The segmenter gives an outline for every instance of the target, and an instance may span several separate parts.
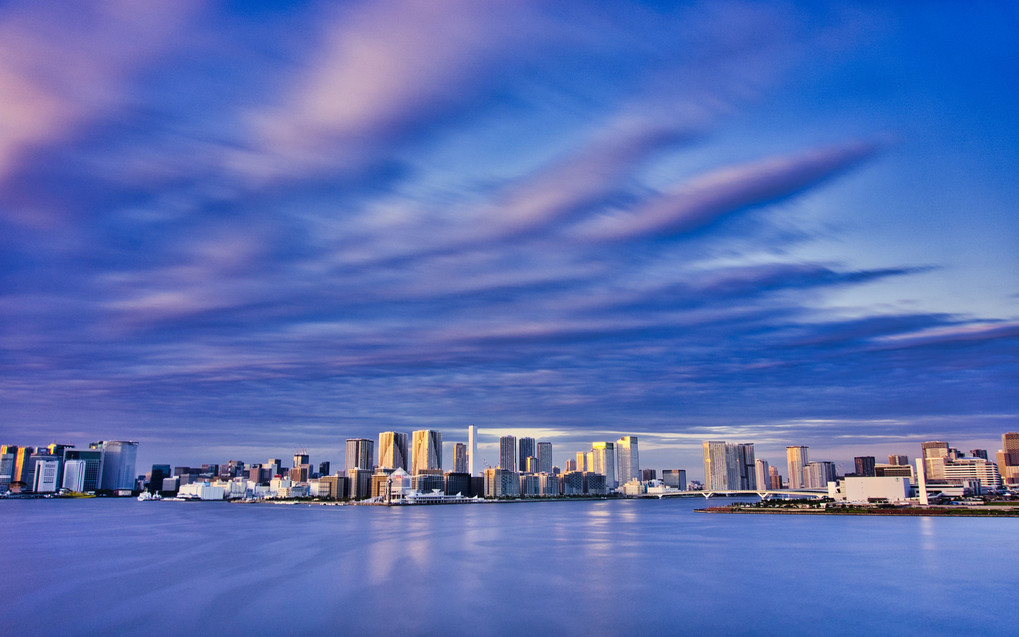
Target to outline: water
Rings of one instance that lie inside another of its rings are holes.
[[[1008,600],[1016,592],[1019,519],[734,515],[694,514],[704,500],[558,502],[388,508],[254,505],[98,500],[0,501],[0,541],[5,569],[0,576],[0,635],[96,634],[337,635],[456,635],[815,634],[1016,634],[1016,613]]]

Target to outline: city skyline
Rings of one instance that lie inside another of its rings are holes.
[[[339,463],[347,438],[375,440],[379,432],[438,431],[447,464],[470,424],[479,426],[478,455],[497,467],[500,454],[490,432],[553,443],[555,465],[595,442],[638,436],[641,464],[698,471],[703,441],[753,442],[757,456],[786,471],[785,447],[798,444],[845,470],[858,455],[915,454],[920,442],[943,440],[996,452],[1000,432],[1019,430],[1019,218],[1016,214],[1019,88],[1004,80],[1019,71],[1015,11],[1002,4],[629,3],[625,6],[564,3],[393,2],[207,6],[191,3],[68,6],[43,2],[0,7],[0,151],[0,440],[31,445],[93,438],[139,441],[139,464],[290,456],[296,448]]]

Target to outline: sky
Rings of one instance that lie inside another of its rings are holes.
[[[1001,433],[1019,429],[1019,83],[1019,11],[1010,3],[477,2],[456,0],[274,3],[173,1],[92,3],[14,2],[0,4],[0,437],[7,444],[138,440],[140,466],[286,458],[298,449],[341,465],[345,438],[437,428],[450,448],[473,423],[482,430],[480,457],[495,465],[499,433],[551,439],[557,464],[598,440],[638,435],[643,466],[701,471],[701,441],[755,442],[757,455],[783,467],[785,445],[810,445],[812,458],[851,462],[854,455],[919,454],[920,440],[946,440],[961,449],[999,447]]]

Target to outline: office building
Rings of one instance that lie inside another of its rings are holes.
[[[571,459],[566,460],[565,467],[565,472],[572,472],[577,470],[577,463],[576,459]]]
[[[485,488],[484,486],[484,494],[485,498],[518,497],[520,494],[520,484],[519,473],[500,468],[489,468],[484,471]]]
[[[738,488],[742,490],[753,490],[757,488],[756,469],[756,463],[753,443],[740,443],[734,445],[733,451],[739,474],[739,484]]]
[[[705,441],[703,445],[705,476],[705,490],[752,490],[757,488],[756,467],[756,461],[754,455],[754,448],[752,443],[729,444],[722,441]]]
[[[0,447],[0,492],[6,491],[14,478],[17,446],[12,445],[4,445]]]
[[[64,472],[65,478],[62,483],[62,487],[74,492],[87,492],[97,490],[99,487],[103,455],[101,450],[84,449],[80,450],[68,448],[64,452]],[[75,475],[72,482],[68,484],[66,477],[68,466],[71,461],[84,463],[80,465],[76,465],[76,469],[79,473]]]
[[[910,461],[908,456],[904,455],[888,455],[888,465],[911,465]]]
[[[530,456],[525,459],[525,467],[523,473],[531,474],[535,474],[539,472],[538,465],[538,460],[535,456]]]
[[[755,462],[755,476],[756,488],[762,490],[770,489],[770,477],[769,473],[770,467],[768,461],[761,459],[757,459]]]
[[[576,470],[582,472],[589,470],[586,460],[587,460],[587,454],[584,452],[576,452],[575,457],[576,455]]]
[[[947,442],[941,441],[930,441],[921,443],[925,477],[928,482],[935,481],[945,481],[945,464],[949,456],[949,446]]]
[[[102,450],[101,472],[99,489],[107,490],[133,490],[135,478],[135,466],[138,442],[128,441],[99,441],[89,445],[90,450]]]
[[[804,467],[809,463],[809,448],[805,446],[787,446],[788,489],[800,489],[804,487],[803,472]]]
[[[589,471],[605,476],[605,482],[607,489],[614,489],[618,484],[616,466],[616,462],[615,444],[612,442],[594,442],[590,454]]]
[[[34,466],[34,481],[32,487],[32,491],[39,493],[54,493],[59,489],[60,485],[58,480],[60,471],[61,460],[57,456],[47,453],[45,454],[33,454],[32,459]]]
[[[569,471],[562,475],[560,480],[561,484],[560,490],[563,495],[581,495],[585,493],[585,488],[584,472],[578,471]]]
[[[468,474],[468,462],[467,445],[463,443],[458,442],[454,444],[453,473],[461,474]]]
[[[868,455],[863,457],[854,457],[855,470],[856,476],[867,477],[872,477],[876,476],[875,470],[876,466],[876,458]]]
[[[638,444],[638,438],[635,436],[623,436],[616,441],[617,473],[617,479],[619,483],[625,483],[635,479],[641,480],[639,463]]]
[[[433,430],[419,430],[413,432],[412,447],[412,475],[416,475],[425,470],[438,469],[441,474],[442,464],[442,437],[440,432]]]
[[[516,448],[516,438],[513,436],[500,436],[500,443],[499,468],[509,471],[516,472],[517,465]]]
[[[477,475],[477,471],[480,466],[476,459],[477,453],[477,429],[475,425],[471,425],[468,429],[468,444],[469,448],[468,465],[468,473],[473,477]]]
[[[989,455],[987,449],[971,449],[970,452],[971,457],[977,458],[981,458],[985,460],[990,460]]]
[[[374,470],[375,465],[374,456],[374,440],[363,438],[346,440],[345,467],[348,471],[355,468],[366,470],[370,472]]]
[[[945,474],[945,481],[951,484],[963,485],[974,481],[978,483],[978,495],[999,490],[1004,485],[996,464],[983,458],[957,458],[946,463],[944,468]]]
[[[538,470],[541,473],[546,473],[551,474],[553,471],[552,448],[552,442],[537,442],[537,448]]]
[[[1002,447],[998,452],[996,457],[1000,476],[1005,484],[1011,486],[1019,486],[1019,433],[1015,432],[1010,432],[1002,434]]]
[[[328,461],[324,461],[319,463],[317,473],[320,478],[324,476],[329,476],[331,468],[331,463]]]
[[[536,457],[535,439],[530,437],[521,437],[518,442],[518,471],[523,472],[527,471],[527,458],[532,457]]]
[[[466,497],[471,497],[471,476],[465,472],[449,472],[444,475],[444,494],[452,496],[459,495]],[[466,450],[466,446],[462,443],[457,443],[463,446]]]
[[[654,469],[641,469],[640,472],[641,475],[640,480],[644,482],[652,481],[657,479],[657,471]]]
[[[803,488],[812,489],[818,489],[827,488],[829,482],[836,480],[837,476],[836,468],[833,462],[827,461],[811,461],[803,469]]]
[[[767,486],[771,489],[783,489],[782,479],[776,466],[769,466],[768,471],[768,475],[769,481]]]
[[[667,469],[662,471],[662,481],[665,486],[681,490],[686,490],[687,484],[686,471],[678,469]]]
[[[408,467],[408,437],[406,433],[388,431],[379,434],[379,466],[385,468],[394,470],[398,468],[402,469],[406,471]]]
[[[370,497],[371,493],[371,480],[373,473],[371,470],[355,467],[346,471],[349,482],[349,495],[350,499],[360,500]]]

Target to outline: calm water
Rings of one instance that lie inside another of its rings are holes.
[[[966,519],[708,515],[691,512],[704,500],[568,502],[392,508],[250,505],[109,500],[0,501],[0,543],[6,572],[0,577],[0,634],[291,635],[486,635],[785,634],[1017,634],[1017,613],[1011,603],[1019,583],[1019,519]]]

